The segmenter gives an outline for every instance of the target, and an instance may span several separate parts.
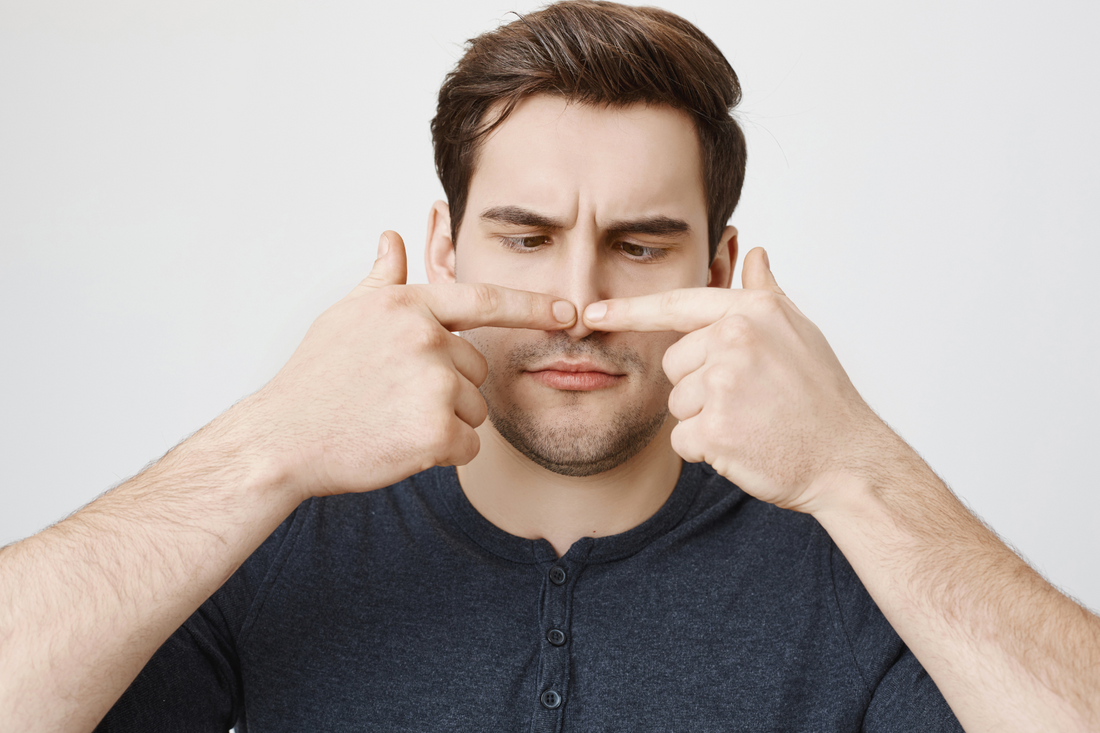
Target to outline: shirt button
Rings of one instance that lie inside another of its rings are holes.
[[[560,706],[561,702],[561,696],[555,691],[549,690],[542,693],[540,699],[541,703],[548,709],[554,709]]]
[[[549,574],[550,580],[556,585],[561,585],[565,583],[567,576],[565,570],[559,566],[555,566],[550,569]]]
[[[560,646],[566,643],[566,637],[565,633],[557,629],[550,629],[547,633],[546,638],[553,646]]]

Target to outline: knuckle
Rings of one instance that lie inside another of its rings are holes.
[[[674,451],[682,457],[687,458],[686,451],[687,445],[682,423],[674,427],[670,437],[671,445]]]
[[[702,434],[706,436],[705,447],[710,452],[723,452],[720,447],[729,445],[729,439],[724,436],[735,435],[744,435],[746,429],[745,425],[730,417],[729,410],[723,410],[720,404],[717,409],[708,410],[700,414],[701,419],[699,428]],[[747,436],[741,440],[748,440]]]
[[[781,307],[784,296],[769,290],[764,291],[758,291],[761,305],[768,308],[776,308]]]
[[[664,356],[661,360],[661,369],[664,373],[665,378],[674,384],[676,383],[675,376],[680,375],[679,365],[671,351],[665,351]]]
[[[740,314],[733,314],[722,319],[718,325],[717,330],[721,338],[726,341],[750,341],[753,337],[752,325],[748,318]]]
[[[476,432],[470,428],[466,428],[456,439],[454,443],[454,448],[448,459],[452,465],[464,465],[470,462],[478,454],[480,447],[480,439]]]
[[[755,311],[764,315],[769,316],[780,314],[784,312],[781,296],[773,292],[761,290],[752,290],[748,292],[750,300],[750,307]]]
[[[473,361],[471,379],[472,384],[479,388],[484,384],[488,376],[488,364],[484,357],[479,353]]]
[[[441,393],[447,396],[447,405],[453,405],[458,401],[463,389],[463,380],[457,372],[449,368],[441,368],[436,378],[436,382]]]
[[[686,422],[682,422],[673,429],[671,436],[671,445],[676,453],[689,462],[699,462],[703,460],[703,454],[700,450],[690,430],[690,423]]]
[[[450,455],[454,446],[456,428],[452,413],[448,412],[445,415],[441,413],[431,419],[426,427],[425,439],[428,452],[438,460],[444,459]]]
[[[482,353],[464,338],[458,337],[448,341],[456,347],[456,353],[452,361],[466,376],[469,381],[477,387],[481,386],[487,378],[489,369],[487,361]],[[460,363],[464,366],[458,367]]]
[[[481,390],[473,389],[469,386],[463,385],[463,390],[469,390],[474,411],[474,416],[477,421],[475,427],[485,422],[485,418],[488,417],[488,404],[482,395]]]
[[[761,300],[761,308],[766,313],[777,313],[784,310],[781,298],[782,297],[774,293],[767,292]]]
[[[731,370],[716,366],[707,369],[702,376],[703,384],[708,392],[726,392],[731,391],[737,387],[737,377]]]
[[[661,364],[662,369],[671,381],[671,375],[675,366],[675,359],[671,349],[665,351]]]
[[[754,307],[765,307],[769,300],[771,300],[772,293],[765,290],[748,290],[743,292],[745,296],[749,301],[750,305]]]
[[[661,297],[661,305],[664,310],[676,310],[684,302],[685,296],[685,291],[681,289],[675,289],[664,292]]]
[[[487,404],[483,398],[478,394],[474,401],[474,411],[472,427],[477,427],[484,423],[487,418],[488,414]]]
[[[406,334],[407,342],[411,348],[416,350],[433,352],[445,347],[447,333],[438,325],[421,319],[409,328]]]
[[[682,391],[677,387],[670,391],[668,402],[669,413],[678,419],[683,419],[683,413],[682,404],[683,398]]]
[[[458,386],[458,380],[456,375],[452,370],[441,365],[435,364],[424,369],[419,378],[419,390],[423,398],[429,401],[432,406],[437,406],[443,404],[452,405]]]
[[[670,380],[677,381],[687,375],[690,362],[690,350],[683,346],[681,341],[666,349],[661,362],[662,369],[666,375]],[[674,375],[679,379],[673,380]]]
[[[486,284],[480,283],[472,286],[472,294],[474,306],[479,312],[486,313],[494,313],[500,308],[500,293],[494,288]]]
[[[388,310],[395,310],[407,307],[412,303],[412,295],[406,286],[398,285],[387,285],[375,291],[375,296],[380,303],[382,307]]]

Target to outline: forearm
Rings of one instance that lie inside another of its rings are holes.
[[[239,567],[297,504],[277,472],[235,438],[228,412],[167,454],[159,462],[60,523],[0,552],[0,717],[9,731],[90,731],[170,634]]]
[[[899,439],[888,441],[866,469],[834,480],[828,489],[842,500],[814,513],[841,550],[889,621],[922,663],[967,731],[1097,730],[1100,726],[1100,620],[1052,587],[967,510],[911,448]]]

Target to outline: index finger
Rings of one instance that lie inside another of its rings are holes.
[[[462,331],[480,327],[497,327],[545,330],[560,330],[573,326],[576,321],[576,308],[571,302],[547,294],[518,290],[485,283],[456,283],[418,286],[422,302],[448,331]]]
[[[679,289],[629,298],[610,299],[591,304],[585,310],[583,316],[585,325],[594,330],[605,331],[675,331],[687,333],[703,328],[717,321],[735,309],[741,291],[720,288],[702,287]]]

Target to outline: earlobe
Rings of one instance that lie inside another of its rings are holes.
[[[730,288],[738,254],[738,230],[732,226],[727,226],[722,232],[714,258],[710,266],[708,287]]]
[[[455,253],[451,235],[451,227],[449,207],[446,202],[439,200],[434,202],[429,212],[425,253],[425,267],[429,282],[433,284],[442,283],[452,283],[456,282],[455,267]]]

